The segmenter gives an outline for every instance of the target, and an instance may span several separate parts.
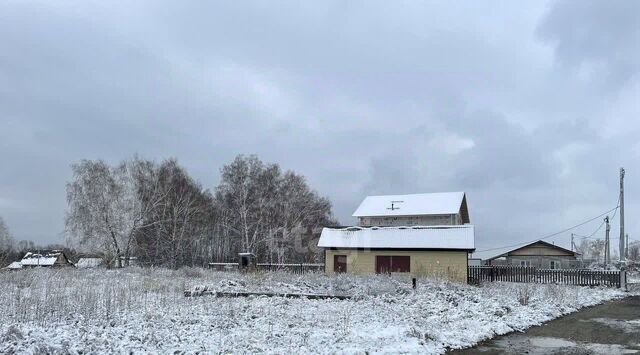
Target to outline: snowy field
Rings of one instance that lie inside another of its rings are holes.
[[[412,290],[410,278],[379,276],[358,277],[349,275],[329,276],[318,274],[296,275],[277,273],[243,275],[196,269],[171,270],[131,268],[127,270],[28,270],[0,273],[0,354],[21,353],[272,353],[443,353],[449,348],[466,347],[496,335],[525,329],[584,307],[625,296],[624,292],[614,289],[548,285],[496,283],[477,287],[431,279],[419,279],[417,291]],[[216,290],[297,292],[353,295],[351,300],[313,300],[276,297],[220,298],[209,296],[185,298],[182,291],[204,284]]]

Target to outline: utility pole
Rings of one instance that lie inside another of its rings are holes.
[[[571,233],[571,251],[575,251],[574,248],[574,233]]]
[[[623,263],[626,259],[625,244],[624,217],[624,182],[625,170],[621,166],[620,171],[620,231],[619,252],[620,256],[619,257],[619,261]]]
[[[605,244],[604,259],[605,269],[608,269],[608,267],[610,260],[610,240],[609,235],[610,229],[609,220],[609,216],[606,216],[604,220],[606,224]]]

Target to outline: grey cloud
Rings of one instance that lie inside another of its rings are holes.
[[[630,120],[611,124],[610,117],[633,117],[640,114],[634,94],[638,84],[636,61],[626,61],[637,56],[637,24],[631,23],[626,3],[603,10],[586,3],[505,3],[497,5],[466,3],[418,3],[392,7],[383,2],[264,3],[220,2],[199,3],[150,1],[133,3],[75,3],[6,2],[0,5],[0,155],[0,211],[18,238],[54,241],[63,227],[65,181],[69,179],[69,165],[80,158],[126,159],[136,153],[152,158],[176,157],[208,188],[216,186],[219,168],[239,153],[252,154],[305,174],[313,187],[333,201],[337,217],[345,224],[365,194],[457,190],[468,190],[472,219],[478,227],[478,247],[541,234],[608,209],[615,201],[617,167],[626,165],[631,177],[640,157],[627,148],[636,144],[640,126]],[[587,82],[571,68],[582,64],[607,66],[607,76]],[[599,33],[612,37],[625,32],[614,41],[587,38]],[[634,207],[636,192],[630,185],[628,203]],[[611,100],[616,94],[626,100]]]
[[[637,76],[640,68],[640,3],[632,0],[624,0],[613,2],[607,2],[592,0],[586,1],[555,1],[547,15],[538,28],[538,34],[541,39],[553,44],[558,58],[564,65],[563,69],[577,72],[581,71],[596,82],[600,81],[605,84],[617,88],[627,84]]]

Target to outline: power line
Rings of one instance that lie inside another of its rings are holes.
[[[603,221],[597,228],[594,232],[587,236],[577,235],[579,234],[573,234],[581,239],[592,239],[592,238],[602,227],[605,223],[604,219]]]
[[[618,201],[616,204],[617,207],[616,208],[613,215],[610,220],[612,221],[615,218],[616,214],[620,207],[620,196],[619,194]]]
[[[532,241],[523,242],[516,244],[499,247],[487,249],[476,251],[477,252],[484,252],[502,249],[507,248],[514,247],[530,243],[540,240],[548,239],[555,236],[566,232],[586,224],[604,216],[612,211],[616,210],[620,207],[617,206],[597,216],[578,224],[573,226],[551,234],[531,240]]]
[[[581,239],[592,239],[593,236],[603,227],[605,223],[604,219],[603,221],[594,232],[587,236],[585,236],[579,235],[574,233],[574,235],[579,237]],[[615,218],[617,211],[619,208],[620,207],[619,204],[618,204],[614,212],[613,217],[611,217],[610,221],[611,221]]]

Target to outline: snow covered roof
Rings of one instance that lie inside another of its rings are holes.
[[[463,223],[469,223],[468,213],[466,203],[465,192],[441,192],[439,193],[425,193],[419,194],[397,195],[367,196],[362,202],[353,214],[354,217],[377,216],[397,216],[430,215],[463,214]]]
[[[32,252],[27,252],[21,261],[22,266],[53,266],[61,255],[63,255],[63,252],[59,250],[55,250],[51,251],[34,253]]]
[[[14,261],[9,265],[5,268],[10,269],[20,269],[22,268],[22,264],[18,261]]]
[[[488,260],[492,260],[508,256],[512,253],[520,250],[526,248],[534,247],[539,246],[544,246],[564,252],[570,255],[576,256],[581,255],[579,252],[570,250],[554,244],[555,243],[550,243],[543,240],[536,241],[524,244],[515,248],[512,248],[499,254],[495,254],[492,256],[485,259]],[[532,250],[545,253],[546,249],[537,248],[533,248]],[[547,255],[545,254],[539,254],[530,254],[531,256],[536,255]]]
[[[449,225],[447,226],[423,226],[401,227],[350,227],[338,229],[324,228],[318,243],[318,247],[331,248],[409,249],[447,249],[474,250],[474,225]]]

